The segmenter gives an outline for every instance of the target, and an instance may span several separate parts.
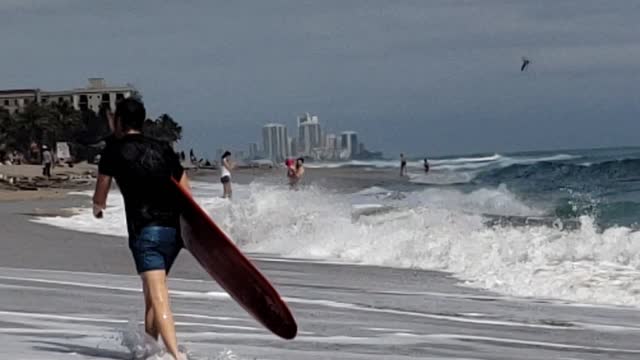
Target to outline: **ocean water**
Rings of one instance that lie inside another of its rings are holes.
[[[409,179],[400,179],[387,185],[346,191],[337,186],[309,184],[298,191],[290,191],[287,186],[257,179],[248,185],[234,184],[234,201],[222,200],[218,181],[193,183],[196,199],[245,251],[297,258],[450,272],[464,285],[486,289],[510,296],[559,299],[572,302],[640,306],[640,235],[637,224],[640,213],[640,148],[618,149],[576,150],[503,154],[487,154],[431,159],[432,171],[424,175],[420,160],[409,162]],[[93,220],[90,207],[78,209],[76,215],[65,218],[39,218],[34,221],[74,230],[125,236],[123,202],[118,195],[112,193],[105,219]],[[309,168],[357,172],[371,170],[397,172],[398,163],[394,161],[353,162],[309,164]]]

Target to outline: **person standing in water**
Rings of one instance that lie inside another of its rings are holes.
[[[401,177],[406,175],[407,174],[407,170],[406,167],[407,163],[403,153],[401,153],[400,156],[400,175]]]
[[[233,167],[233,163],[232,163],[230,158],[231,154],[229,151],[225,151],[221,158],[221,182],[223,185],[223,198],[231,198],[232,194],[231,183],[231,171]]]
[[[430,169],[429,163],[427,158],[425,156],[424,161],[424,165],[423,163],[424,167],[425,173],[428,173]]]
[[[293,159],[286,159],[285,161],[285,165],[287,169],[287,176],[289,183],[290,187],[294,186],[296,170],[295,168]]]
[[[189,183],[178,157],[169,144],[142,135],[142,128],[147,115],[144,106],[139,100],[128,98],[117,103],[115,118],[111,122],[115,136],[111,137],[102,153],[98,168],[98,174],[93,201],[93,215],[99,219],[103,218],[109,190],[114,177],[124,199],[127,227],[129,235],[129,245],[137,271],[141,278],[145,304],[145,332],[157,340],[160,335],[168,351],[175,359],[186,359],[185,354],[179,353],[173,315],[171,310],[167,285],[167,277],[172,265],[183,245],[179,232],[179,213],[176,205],[178,201],[177,194],[170,179],[178,180],[181,186],[189,191]]]
[[[304,175],[305,170],[304,165],[304,158],[300,157],[296,159],[295,166],[292,170],[294,170],[293,171],[289,177],[290,186],[292,189],[296,189],[300,181]]]

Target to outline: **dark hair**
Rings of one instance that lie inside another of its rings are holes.
[[[223,159],[231,155],[231,152],[227,151],[225,151],[222,156],[221,159]]]
[[[302,161],[300,162],[304,163],[304,158],[302,157],[300,157],[295,160],[297,161]]]
[[[117,103],[116,108],[115,117],[120,120],[123,130],[142,130],[146,116],[146,111],[143,103],[136,99],[130,97],[122,100]]]

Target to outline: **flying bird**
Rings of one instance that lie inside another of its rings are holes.
[[[525,57],[522,57],[522,61],[521,72],[525,70],[528,66],[530,64],[530,60]]]

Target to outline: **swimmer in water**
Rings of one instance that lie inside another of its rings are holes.
[[[296,171],[295,170],[294,161],[291,159],[286,159],[285,161],[285,165],[287,169],[287,176],[289,183],[290,186],[293,187],[293,183],[295,180],[294,181]]]
[[[288,172],[290,188],[295,189],[296,189],[300,181],[304,175],[305,170],[304,167],[304,159],[300,156],[295,162],[295,166],[292,167],[293,172],[289,174]]]

